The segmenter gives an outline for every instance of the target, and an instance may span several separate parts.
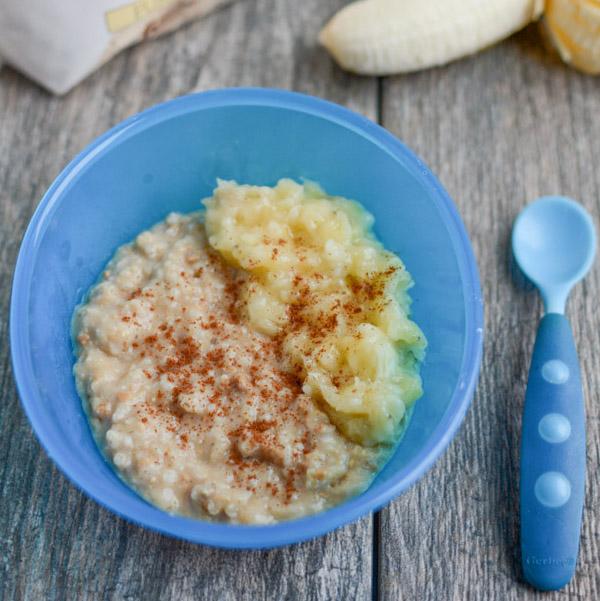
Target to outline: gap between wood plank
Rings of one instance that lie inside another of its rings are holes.
[[[371,591],[372,601],[379,601],[379,589],[380,563],[379,559],[381,526],[380,521],[380,511],[373,512],[372,521],[372,593]]]
[[[380,549],[381,525],[380,510],[373,512],[372,521],[372,592],[371,590],[372,601],[379,601],[380,597],[379,591],[380,587],[379,583],[380,577]],[[377,77],[376,94],[376,120],[379,125],[383,126],[384,87],[384,77]]]
[[[383,127],[384,111],[384,87],[385,77],[377,77],[376,94],[376,115],[377,123]]]

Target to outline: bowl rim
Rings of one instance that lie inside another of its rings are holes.
[[[444,451],[460,426],[472,399],[480,368],[483,340],[483,303],[477,266],[466,230],[451,198],[421,159],[388,131],[363,116],[332,102],[300,93],[268,88],[226,88],[181,96],[153,106],[124,120],[94,140],[73,158],[52,183],[35,210],[22,240],[13,278],[9,323],[12,366],[17,389],[21,403],[39,441],[49,457],[74,485],[102,506],[131,522],[170,536],[196,543],[231,549],[252,549],[271,548],[307,540],[326,533],[379,509],[407,489],[427,472]],[[225,106],[261,106],[298,111],[328,120],[353,131],[370,141],[407,167],[432,194],[452,240],[462,281],[465,304],[465,344],[459,377],[450,402],[441,421],[417,456],[389,479],[385,488],[377,492],[370,489],[338,506],[316,515],[266,526],[250,526],[213,523],[171,515],[150,505],[136,511],[115,502],[90,478],[76,470],[77,462],[72,456],[57,449],[47,435],[46,424],[34,411],[39,398],[32,367],[28,336],[24,335],[29,329],[30,284],[33,266],[32,255],[64,190],[90,162],[117,141],[136,134],[158,123],[189,112],[218,108]]]

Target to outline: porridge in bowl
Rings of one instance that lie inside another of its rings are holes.
[[[327,195],[316,186],[282,180],[273,188],[220,182],[212,197],[204,201],[205,212],[172,215],[118,250],[95,287],[76,310],[73,321],[76,352],[75,377],[97,440],[121,476],[152,503],[170,512],[199,518],[260,525],[300,517],[327,509],[364,490],[389,455],[404,426],[406,411],[422,393],[418,367],[426,344],[420,329],[408,318],[411,279],[398,256],[385,250],[370,232],[372,218],[358,203]]]

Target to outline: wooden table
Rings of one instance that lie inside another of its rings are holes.
[[[0,343],[0,599],[17,599],[174,599],[244,600],[323,599],[445,600],[600,599],[599,411],[596,394],[600,384],[599,272],[597,268],[573,294],[568,309],[580,352],[587,403],[588,445],[587,498],[577,576],[565,591],[544,596],[522,583],[518,547],[518,451],[522,402],[533,335],[540,312],[538,297],[512,286],[508,255],[508,238],[512,220],[525,202],[545,193],[563,193],[579,199],[597,216],[600,205],[600,80],[575,73],[544,52],[535,26],[487,52],[449,66],[413,75],[379,79],[343,74],[314,42],[319,27],[344,2],[340,0],[243,0],[167,37],[126,51],[62,99],[52,97],[8,68],[0,72]],[[225,552],[174,540],[124,522],[85,497],[60,474],[42,451],[21,409],[11,375],[7,322],[11,277],[22,233],[41,195],[68,160],[96,136],[128,115],[174,96],[217,86],[277,86],[313,94],[341,103],[383,124],[424,158],[454,197],[471,235],[480,269],[486,304],[486,339],[483,368],[478,391],[462,428],[443,457],[417,485],[378,514],[310,542],[267,552]]]

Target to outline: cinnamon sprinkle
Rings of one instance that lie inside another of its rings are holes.
[[[163,428],[177,436],[179,449],[203,449],[215,423],[225,427],[227,461],[235,482],[249,491],[256,491],[257,477],[266,462],[277,474],[279,485],[271,481],[263,485],[282,503],[289,504],[305,485],[307,458],[314,446],[312,434],[306,423],[308,414],[302,404],[308,401],[302,390],[302,373],[275,368],[283,357],[283,346],[288,334],[305,333],[315,346],[338,329],[341,323],[358,323],[366,311],[385,296],[387,282],[395,267],[381,273],[374,273],[364,280],[348,279],[347,283],[352,295],[333,301],[327,309],[319,307],[319,283],[326,277],[320,273],[292,273],[292,301],[286,308],[287,323],[280,333],[268,339],[252,333],[251,341],[229,346],[227,340],[237,341],[241,317],[246,309],[241,292],[261,283],[259,275],[239,273],[226,266],[218,255],[208,250],[208,264],[204,267],[190,266],[189,274],[184,271],[178,273],[187,286],[202,286],[204,278],[220,275],[223,283],[224,302],[213,312],[192,320],[187,307],[180,307],[179,314],[136,337],[129,348],[141,358],[147,357],[152,367],[143,370],[145,377],[155,381],[159,387],[154,397],[140,406],[142,425],[156,432],[159,422]],[[130,296],[130,301],[143,296],[145,309],[153,313],[157,308],[152,290],[137,288]],[[154,285],[162,297],[175,301],[175,291],[167,282]],[[280,238],[271,249],[271,259],[276,260],[286,241]],[[283,423],[296,437],[283,443],[279,438]],[[134,314],[121,316],[122,321],[141,327]],[[244,423],[240,414],[243,410],[255,416]],[[342,377],[332,377],[332,384],[339,388],[343,383]],[[187,280],[190,275],[198,281]]]
[[[248,478],[255,479],[263,461],[279,466],[281,485],[271,484],[271,494],[285,503],[290,502],[300,482],[297,474],[283,463],[285,448],[277,438],[278,428],[285,419],[297,424],[298,438],[290,443],[302,451],[293,451],[294,463],[310,452],[309,435],[304,424],[304,414],[296,408],[297,400],[303,395],[298,375],[272,367],[282,356],[282,336],[269,339],[253,336],[256,346],[249,354],[250,365],[242,364],[237,353],[231,353],[219,344],[229,338],[233,326],[239,328],[240,281],[238,275],[224,266],[211,262],[211,268],[223,270],[225,284],[224,291],[226,298],[225,311],[218,314],[211,313],[196,321],[185,319],[186,307],[181,307],[181,317],[158,323],[155,330],[135,338],[130,347],[139,357],[151,357],[154,367],[142,370],[146,378],[169,384],[169,393],[158,390],[155,397],[141,406],[141,424],[156,431],[159,421],[167,431],[177,435],[178,445],[182,450],[189,448],[192,435],[202,441],[216,419],[230,419],[234,425],[228,435],[230,441],[228,455],[235,481],[248,482]],[[271,406],[273,418],[255,420],[239,425],[239,406]],[[211,332],[211,347],[202,350],[194,334],[195,329]],[[240,450],[241,441],[248,441],[260,454],[245,456]],[[148,310],[155,311],[153,296],[139,289],[131,296],[149,298]],[[302,310],[298,303],[291,311],[294,323],[303,321]],[[333,328],[338,317],[333,315],[323,321],[322,328]],[[298,301],[309,301],[310,293],[306,286]],[[193,272],[194,277],[202,278],[207,272],[200,267]],[[255,491],[255,484],[246,483],[242,485]],[[174,298],[167,286],[165,297]],[[196,411],[200,412],[202,419],[197,419]],[[132,321],[134,325],[140,327],[139,321]],[[131,319],[124,315],[123,322]],[[201,408],[194,409],[199,401]]]

